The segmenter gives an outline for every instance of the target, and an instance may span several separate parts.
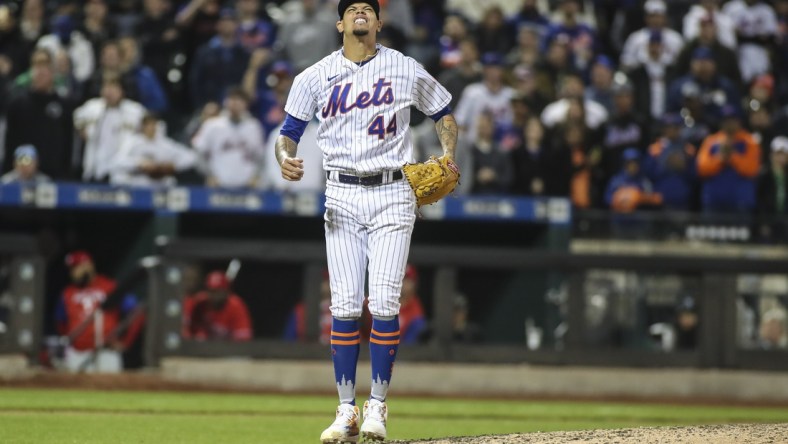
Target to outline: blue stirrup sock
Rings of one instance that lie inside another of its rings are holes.
[[[341,319],[333,318],[332,325],[331,338],[330,342],[336,382],[339,396],[340,404],[348,404],[355,405],[355,394],[356,372],[360,348],[360,342],[359,321],[356,319]]]
[[[399,321],[397,316],[389,318],[377,317],[373,317],[372,327],[370,339],[370,354],[372,373],[372,381],[371,398],[375,399],[382,402],[385,401],[391,378],[398,348],[400,337]]]

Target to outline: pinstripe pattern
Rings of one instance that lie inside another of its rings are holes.
[[[425,114],[433,115],[447,107],[452,97],[419,63],[397,51],[377,44],[378,54],[361,65],[346,59],[341,48],[296,76],[284,111],[306,122],[316,115],[319,120],[317,142],[323,154],[325,171],[357,175],[373,174],[398,170],[406,163],[414,161],[410,128],[410,106],[415,106]],[[332,300],[332,316],[339,318],[359,318],[362,312],[365,277],[369,271],[369,309],[374,316],[396,316],[399,311],[399,299],[416,211],[415,196],[406,181],[402,180],[372,187],[342,184],[335,180],[335,173],[330,173],[326,193],[325,231]]]
[[[361,316],[364,296],[365,273],[369,265],[369,309],[372,314],[378,316],[396,316],[399,312],[399,297],[410,245],[410,240],[415,219],[416,200],[407,182],[403,180],[373,187],[344,184],[329,180],[326,195],[325,225],[330,283],[332,294],[332,316],[342,318],[357,318]]]

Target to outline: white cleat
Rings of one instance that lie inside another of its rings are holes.
[[[363,423],[361,429],[361,434],[364,441],[384,441],[386,437],[387,407],[386,403],[373,399],[371,399],[365,402],[363,409]]]
[[[326,444],[342,444],[357,443],[359,438],[359,410],[357,406],[346,404],[342,404],[337,407],[335,420],[321,435],[321,443]]]

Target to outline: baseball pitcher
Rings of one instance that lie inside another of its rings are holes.
[[[452,96],[415,60],[375,42],[383,24],[379,19],[378,0],[341,0],[338,4],[337,30],[343,35],[343,46],[296,77],[285,108],[288,115],[276,144],[276,155],[284,180],[297,181],[303,177],[303,161],[297,157],[297,146],[306,124],[316,115],[318,120],[317,141],[323,155],[323,165],[327,175],[325,230],[331,297],[332,329],[330,342],[340,403],[335,420],[320,436],[323,443],[357,442],[360,434],[365,440],[383,441],[386,437],[387,395],[400,337],[398,316],[400,307],[399,299],[417,206],[434,202],[453,189],[459,177],[454,160],[458,128],[448,106]],[[369,309],[373,317],[370,345],[372,384],[371,396],[364,404],[362,426],[355,397],[356,369],[360,346],[359,321],[362,311],[367,269],[369,274]],[[444,155],[421,164],[406,164],[412,159],[413,149],[409,125],[411,104],[435,120]]]

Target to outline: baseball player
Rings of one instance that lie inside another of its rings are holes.
[[[454,161],[457,126],[448,106],[452,96],[415,60],[375,42],[381,26],[378,0],[340,0],[336,28],[343,36],[342,48],[332,53],[296,77],[285,107],[286,120],[276,144],[276,155],[284,180],[296,181],[304,177],[303,160],[297,157],[297,145],[305,127],[316,113],[318,119],[317,142],[323,154],[323,165],[327,175],[325,229],[331,296],[332,329],[330,342],[340,403],[335,420],[320,436],[323,443],[357,442],[360,434],[366,440],[385,440],[387,409],[385,402],[399,342],[399,300],[416,212],[416,196],[403,176],[402,166],[412,160],[413,152],[409,128],[410,106],[414,105],[434,120],[445,158]],[[356,370],[360,344],[359,327],[367,270],[369,277],[369,309],[373,317],[370,344],[372,387],[370,398],[364,403],[363,424],[359,429],[359,413],[355,398]]]

